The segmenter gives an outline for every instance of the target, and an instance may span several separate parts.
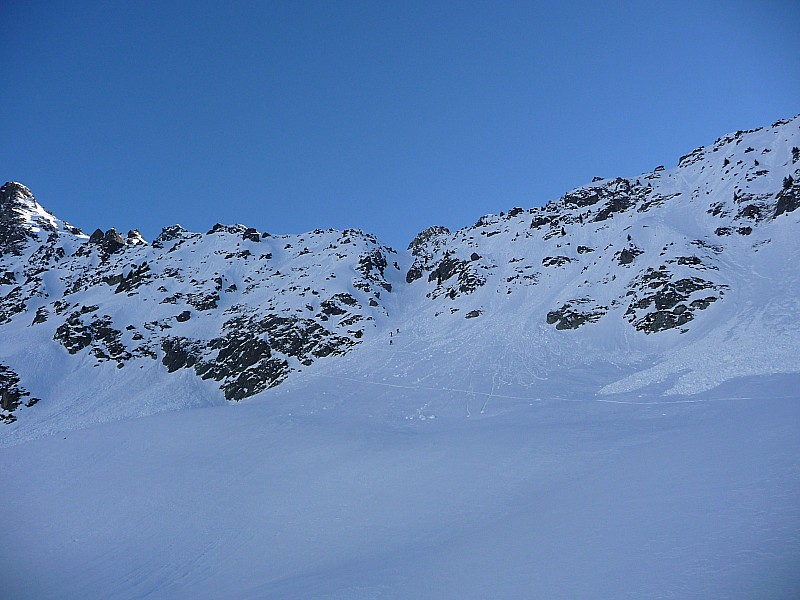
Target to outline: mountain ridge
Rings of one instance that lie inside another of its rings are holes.
[[[800,194],[800,116],[763,128],[730,134],[679,158],[678,165],[629,178],[600,178],[536,209],[513,208],[453,232],[439,226],[423,231],[400,253],[361,230],[320,230],[296,235],[274,235],[243,225],[216,225],[204,235],[170,225],[149,244],[133,229],[124,237],[114,229],[86,234],[44,210],[27,187],[12,181],[0,188],[0,377],[2,413],[10,441],[91,423],[258,396],[279,398],[278,388],[312,390],[315,375],[336,371],[339,377],[367,378],[382,369],[393,374],[424,372],[444,390],[448,379],[473,382],[470,389],[486,386],[492,394],[525,397],[547,390],[542,378],[579,371],[583,363],[606,361],[610,378],[587,387],[586,394],[626,394],[649,385],[662,385],[658,392],[690,394],[736,377],[800,370],[798,329],[780,314],[794,310],[800,284],[794,270]],[[710,374],[699,362],[729,352]],[[471,353],[469,369],[448,356]],[[761,347],[767,334],[775,339],[771,348]],[[493,365],[501,354],[509,365]]]

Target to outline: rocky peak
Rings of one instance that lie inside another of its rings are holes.
[[[115,228],[111,228],[104,233],[101,229],[97,228],[89,238],[88,243],[99,245],[107,254],[112,254],[122,249],[126,244],[125,239],[117,232]]]
[[[35,237],[32,230],[25,225],[31,221],[31,217],[40,211],[44,212],[37,204],[31,191],[25,186],[16,182],[7,182],[0,189],[0,252],[19,255],[27,240]]]
[[[440,236],[450,234],[450,230],[446,227],[442,226],[431,226],[419,233],[409,245],[408,250],[415,256],[419,254],[423,251],[423,247],[431,240]]]
[[[128,230],[126,242],[129,245],[146,245],[147,243],[138,229]]]
[[[33,208],[36,204],[33,194],[30,189],[18,182],[6,182],[0,189],[0,210],[6,210],[9,208]]]
[[[157,248],[162,247],[165,242],[181,239],[184,239],[191,236],[191,233],[179,224],[164,227],[161,232],[153,241],[153,246]]]

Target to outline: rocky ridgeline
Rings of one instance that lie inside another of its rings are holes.
[[[800,118],[775,123],[771,128],[735,133],[681,158],[679,167],[668,171],[662,167],[636,178],[599,179],[537,209],[514,208],[505,213],[484,216],[473,226],[452,233],[442,226],[424,230],[408,247],[415,260],[406,275],[407,283],[428,282],[428,299],[467,297],[486,284],[496,293],[511,294],[541,288],[539,297],[575,293],[546,312],[545,321],[559,330],[571,330],[596,322],[612,311],[618,311],[621,321],[648,335],[673,329],[686,332],[686,325],[724,296],[729,287],[719,259],[727,244],[741,244],[758,229],[766,232],[772,222],[800,207],[800,152],[797,147]],[[484,295],[462,309],[436,310],[436,315],[483,313]],[[752,251],[770,240],[753,235]],[[692,220],[692,228],[682,227]]]
[[[646,336],[685,332],[705,313],[725,301],[733,283],[725,257],[730,247],[755,252],[770,242],[770,227],[800,208],[800,117],[763,129],[733,134],[681,158],[676,169],[659,168],[636,178],[598,179],[540,208],[516,209],[480,218],[475,225],[453,232],[444,227],[427,228],[411,242],[406,255],[400,255],[360,230],[318,230],[302,235],[271,235],[243,225],[216,225],[205,234],[189,232],[178,225],[167,227],[149,245],[135,229],[124,236],[112,228],[87,235],[44,210],[25,186],[9,182],[0,188],[0,331],[16,344],[55,343],[83,369],[107,363],[123,370],[143,361],[160,363],[166,373],[190,371],[198,378],[215,382],[227,400],[241,400],[278,384],[318,360],[344,354],[394,325],[385,300],[392,295],[394,306],[414,305],[412,313],[422,318],[458,319],[453,327],[471,326],[516,307],[565,335],[606,321]],[[0,419],[13,421],[20,408],[35,404],[9,350],[0,359]]]
[[[357,230],[320,230],[298,236],[274,236],[240,225],[216,225],[207,234],[191,233],[177,225],[168,227],[149,245],[135,229],[124,237],[112,229],[87,236],[43,210],[26,187],[9,182],[0,189],[2,216],[0,268],[0,323],[5,335],[27,336],[29,329],[48,329],[47,337],[79,362],[89,359],[91,365],[109,362],[121,369],[139,361],[161,361],[168,372],[191,368],[199,377],[216,381],[227,399],[240,400],[277,384],[320,357],[344,354],[375,328],[375,320],[386,316],[381,295],[392,292],[386,271],[396,270],[394,251],[378,243],[375,237]],[[2,418],[10,422],[28,393],[11,367],[1,364]]]

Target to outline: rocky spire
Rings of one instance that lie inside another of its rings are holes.
[[[33,232],[25,225],[40,208],[36,202],[32,193],[26,186],[16,182],[7,182],[0,189],[0,252],[19,255],[28,239],[34,238]]]

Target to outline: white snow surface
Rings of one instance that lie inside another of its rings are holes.
[[[386,412],[416,414],[421,403],[446,400],[438,393],[422,393],[415,401],[374,385],[328,380],[302,398],[318,412],[296,416],[285,412],[293,395],[277,405],[259,401],[167,413],[91,427],[2,449],[0,498],[5,512],[1,549],[3,597],[19,599],[138,598],[190,599],[299,598],[794,598],[800,590],[800,408],[796,375],[743,381],[716,395],[696,395],[692,402],[612,403],[580,398],[523,403],[494,398],[495,412],[461,419],[392,419]]]
[[[0,426],[0,504],[6,509],[0,544],[0,598],[140,598],[797,598],[800,587],[800,209],[775,214],[787,176],[800,183],[800,164],[791,150],[800,145],[800,116],[759,130],[732,134],[683,158],[676,168],[589,184],[540,209],[509,211],[455,232],[431,232],[407,252],[396,252],[356,229],[243,239],[244,225],[201,235],[180,230],[160,247],[134,242],[105,259],[78,233],[30,199],[23,215],[38,241],[18,256],[0,256],[0,273],[14,271],[16,282],[0,285],[6,299],[25,292],[25,306],[0,326],[0,359],[39,402],[17,409],[15,422]],[[284,382],[233,403],[226,401],[218,381],[200,378],[191,367],[168,372],[161,343],[170,335],[208,342],[219,337],[231,315],[276,315],[313,320],[344,342],[343,351],[306,360],[272,349],[291,368]],[[107,317],[132,356],[118,359],[108,347],[93,343],[71,355],[53,334],[74,313]],[[135,273],[145,261],[153,278],[126,292],[90,279]],[[39,272],[31,269],[53,229],[64,254]],[[677,304],[691,309],[692,319],[661,329],[658,323]],[[325,302],[342,293],[356,300],[323,319]],[[218,288],[217,306],[201,310],[188,300]],[[386,258],[383,274],[358,267],[365,256]],[[564,306],[587,318],[575,327],[561,328]],[[621,197],[636,199],[602,218],[602,210]],[[649,294],[672,289],[684,294],[673,301]],[[40,308],[48,319],[33,324]]]

